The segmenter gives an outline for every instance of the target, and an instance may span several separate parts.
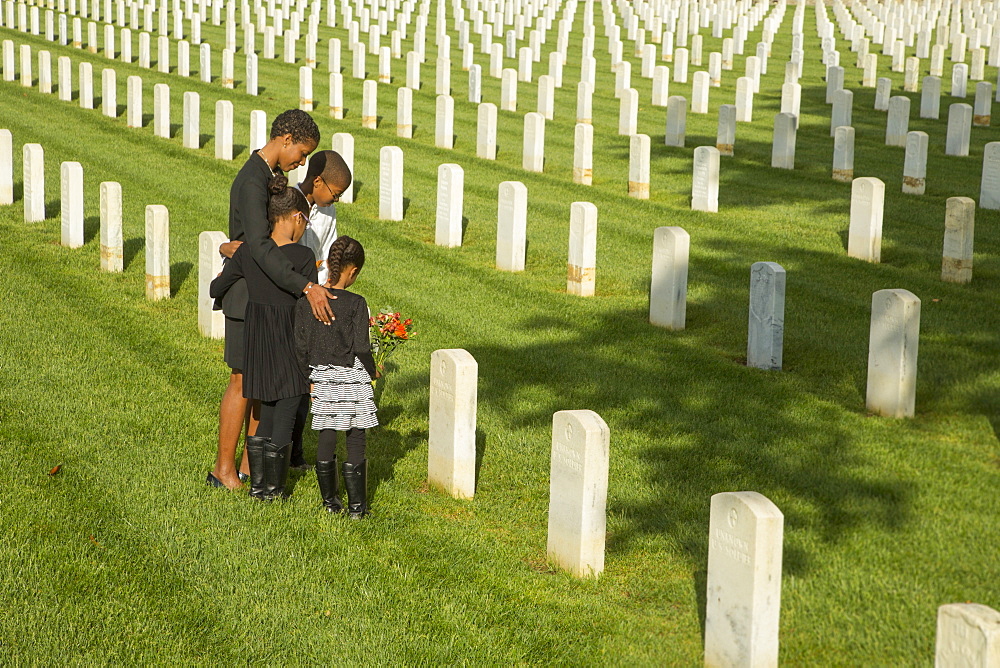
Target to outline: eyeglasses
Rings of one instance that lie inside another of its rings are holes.
[[[304,214],[304,213],[300,211],[296,211],[294,215],[295,216],[300,218],[304,221],[305,225],[305,229],[309,229],[311,226],[311,222],[308,216]]]
[[[322,176],[318,176],[323,183],[327,189],[331,196],[333,203],[339,202],[340,198],[343,193],[335,193],[329,185]]]

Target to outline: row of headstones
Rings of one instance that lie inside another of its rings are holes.
[[[167,208],[161,205],[148,205],[145,210],[145,249],[146,261],[145,292],[149,300],[170,298],[169,232],[169,218]],[[100,187],[100,261],[102,270],[110,272],[123,272],[122,189],[118,182],[101,182]],[[78,248],[84,245],[85,226],[84,207],[84,172],[80,162],[66,161],[60,166],[61,216],[61,244],[69,248]],[[41,222],[45,220],[44,152],[40,144],[28,143],[23,145],[23,193],[25,222]],[[0,205],[13,204],[12,135],[9,130],[1,129],[0,134]]]
[[[784,515],[776,505],[758,492],[725,492],[711,496],[704,645],[706,665],[776,666],[778,661]],[[611,430],[596,412],[589,410],[562,410],[552,415],[547,540],[547,559],[578,577],[598,577],[604,570]],[[467,350],[443,348],[432,353],[430,367],[428,451],[428,484],[455,498],[472,499],[475,493],[478,363]],[[965,665],[994,665],[1000,656],[1000,613],[984,605],[950,604],[939,607],[936,650],[938,665],[950,665],[960,657]],[[902,316],[911,327],[914,314],[919,318],[919,299],[913,304],[906,291],[883,290],[873,296],[873,308],[888,307],[878,332],[873,312],[872,338],[889,332],[891,318]],[[896,367],[906,364],[907,351],[879,349],[880,363]],[[910,341],[915,356],[916,338]]]
[[[217,100],[215,108],[215,158],[233,160],[233,132],[234,114],[233,103],[228,100]],[[197,149],[201,147],[200,96],[196,92],[188,91],[183,94],[182,142],[185,148]],[[170,109],[170,90],[167,84],[160,83],[153,86],[153,136],[171,138]],[[143,86],[141,76],[128,76],[126,83],[126,124],[130,127],[143,127]],[[117,76],[115,69],[105,68],[101,75],[101,112],[112,119],[118,117]],[[93,72],[91,62],[81,62],[78,70],[79,106],[85,109],[94,109]],[[71,101],[73,92],[71,63],[69,57],[63,56],[58,58],[58,96],[61,101]],[[41,93],[53,93],[48,51],[40,51],[39,55],[40,67],[39,86]],[[255,123],[255,115],[265,112],[251,112],[251,142],[256,149],[265,143],[259,138],[267,129],[259,121]],[[22,68],[22,82],[28,87],[32,83],[30,65]],[[31,47],[22,45],[22,54]]]
[[[423,60],[423,53],[411,52],[407,56],[407,84],[415,90],[419,88],[419,65]],[[537,51],[522,49],[518,77],[521,81],[531,81],[531,62],[540,59]],[[161,72],[168,72],[170,63],[169,44],[165,35],[158,40],[158,67]],[[211,81],[211,57],[209,44],[200,44],[201,79],[207,82]],[[222,85],[231,88],[233,84],[233,51],[227,48],[223,54],[223,68]],[[554,51],[550,56],[550,75],[556,79],[556,87],[561,86],[561,69],[566,57],[561,51]],[[189,43],[181,40],[178,44],[178,72],[185,77],[189,75]],[[256,95],[257,60],[250,48],[247,58],[248,91]],[[363,42],[354,51],[354,77],[363,78],[366,74]],[[687,51],[683,49],[678,51],[675,81],[687,82]],[[450,38],[445,34],[439,47],[438,81],[449,74],[442,74],[442,63],[450,69],[447,47]],[[715,53],[710,60],[710,71],[732,68],[731,56]],[[149,34],[144,32],[140,37],[139,64],[149,68]],[[340,41],[334,38],[330,42],[330,68],[339,71]],[[108,58],[114,58],[114,27],[108,24],[105,28],[105,52]],[[389,52],[382,51],[380,57],[379,82],[389,82]],[[122,60],[131,62],[131,34],[123,34],[122,47]],[[500,78],[502,65],[495,51],[491,57],[490,74]],[[90,24],[91,39],[89,49],[97,53],[96,36],[96,24]],[[652,78],[652,60],[643,59],[643,76]],[[586,58],[584,64],[584,79],[594,82],[593,66],[588,69]],[[463,69],[468,70],[472,65],[471,52],[467,51],[463,58]],[[692,59],[695,64],[700,64],[700,48]],[[626,71],[630,66],[628,62],[621,62],[618,66]],[[309,67],[315,67],[315,58],[308,61]],[[721,75],[716,71],[713,81],[718,81]],[[760,44],[758,52],[766,45]],[[444,87],[439,83],[438,92]],[[302,98],[312,97],[303,93]],[[770,43],[765,47],[769,53]],[[75,40],[74,46],[81,46]]]
[[[842,87],[842,72],[828,71],[827,103],[832,105],[831,116],[831,131],[841,125],[850,125],[853,103],[853,92]],[[988,82],[979,82],[976,87],[975,108],[960,102],[970,109],[970,124],[980,127],[988,127],[991,122],[991,109],[993,101],[1000,102],[1000,86],[994,98],[994,85]],[[910,104],[909,98],[905,96],[891,96],[891,80],[887,78],[879,78],[873,108],[877,111],[890,112],[893,100],[897,106],[895,114],[901,117],[899,123],[908,123]],[[940,116],[940,78],[929,76],[924,78],[921,92],[919,118],[937,120]],[[952,97],[966,97],[963,93]]]
[[[835,0],[833,8],[842,36],[851,42],[853,52],[868,48],[865,42],[882,45],[882,55],[893,55],[902,43],[904,47],[915,47],[917,56],[923,59],[931,56],[935,48],[946,49],[950,39],[951,47],[951,60],[964,61],[967,49],[977,50],[989,44],[991,64],[996,65],[995,58],[1000,57],[1000,39],[993,29],[998,14],[995,9],[991,10],[991,15],[982,17],[981,25],[960,26],[953,33],[950,21],[950,10],[953,3],[942,3],[930,11],[946,11],[934,29],[933,18],[920,17],[913,23],[901,17],[891,26],[871,16],[866,6],[854,3],[849,7],[839,0]],[[818,27],[830,26],[824,10],[817,9]],[[862,13],[860,25],[855,19],[854,9]],[[833,42],[832,29],[825,34]],[[874,5],[885,9],[887,5]],[[980,3],[976,3],[977,9],[981,7]],[[871,35],[870,41],[865,35]]]

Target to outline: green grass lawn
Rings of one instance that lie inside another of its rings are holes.
[[[393,61],[393,84],[379,86],[379,129],[360,130],[361,90],[344,49],[346,118],[337,122],[326,116],[326,39],[347,31],[322,27],[314,90],[324,149],[335,131],[354,134],[357,202],[338,206],[339,230],[364,242],[369,259],[356,287],[375,309],[390,305],[414,318],[420,336],[396,358],[369,443],[373,516],[356,524],[324,514],[313,475],[294,475],[291,501],[265,505],[203,485],[215,453],[218,403],[227,379],[220,341],[199,337],[196,322],[198,233],[227,229],[228,187],[247,155],[248,112],[263,108],[270,118],[298,102],[297,67],[261,59],[260,96],[245,95],[242,52],[236,54],[236,91],[117,62],[121,118],[113,119],[14,83],[0,82],[0,125],[14,133],[16,203],[0,209],[0,423],[0,582],[0,662],[12,664],[238,663],[337,664],[700,664],[702,651],[710,495],[752,489],[772,499],[785,515],[780,657],[788,665],[928,665],[933,653],[937,605],[968,600],[1000,608],[997,531],[1000,409],[1000,213],[977,209],[974,281],[961,286],[939,280],[946,198],[978,195],[984,142],[997,139],[996,128],[973,128],[970,158],[944,157],[948,96],[939,121],[918,120],[919,94],[912,94],[910,127],[931,134],[926,196],[901,195],[903,149],[884,147],[885,114],[873,111],[874,89],[863,89],[847,41],[839,40],[848,88],[854,89],[855,173],[887,182],[881,265],[846,258],[850,186],[830,180],[833,148],[812,5],[806,11],[806,61],[795,171],[770,169],[772,123],[791,46],[790,6],[754,104],[754,123],[738,125],[734,157],[722,159],[719,214],[689,211],[693,147],[714,144],[718,106],[733,102],[744,56],[711,94],[709,115],[688,114],[687,148],[663,146],[665,110],[648,105],[651,85],[626,47],[641,98],[639,129],[653,138],[651,200],[628,199],[628,138],[617,136],[618,113],[599,15],[593,187],[571,183],[580,35],[574,34],[553,121],[547,123],[545,174],[520,170],[523,112],[535,110],[536,84],[518,85],[518,113],[500,112],[496,163],[475,158],[475,117],[454,36],[455,150],[434,149],[434,39],[429,29],[423,89],[414,96],[414,139],[395,137],[396,88],[405,82],[404,61]],[[546,564],[545,545],[551,415],[562,409],[593,409],[612,430],[606,570],[598,580],[576,580]],[[438,348],[465,348],[479,361],[479,476],[475,501],[459,501],[426,489],[428,358]],[[916,419],[869,417],[864,408],[871,293],[884,288],[907,288],[923,300]],[[765,372],[744,366],[750,265],[767,259],[788,270],[783,372]],[[668,332],[647,324],[652,231],[662,225],[680,225],[692,235],[686,331]],[[529,190],[527,271],[513,275],[493,269],[498,183],[521,180]],[[597,297],[572,297],[565,290],[569,209],[572,201],[592,201],[598,208]],[[170,211],[172,300],[154,303],[144,300],[144,206],[163,203]],[[466,232],[460,249],[433,246],[437,167],[447,161],[464,167]],[[99,272],[98,187],[105,179],[122,182],[124,203],[125,272]],[[68,159],[84,164],[87,244],[76,251],[59,246],[59,165]],[[397,144],[405,150],[405,221],[377,221],[378,149]],[[44,145],[48,220],[22,223],[20,147],[29,141]],[[236,161],[214,160],[214,102],[234,101]],[[94,63],[97,105],[103,57],[3,28],[0,36],[74,61]],[[187,89],[201,93],[203,149],[180,147],[181,98]],[[152,137],[152,84],[171,84],[173,139]],[[125,76],[142,75],[147,121],[141,130],[124,127]],[[222,29],[206,24],[217,77]],[[483,76],[483,100],[499,103],[499,80]],[[557,31],[554,25],[534,75],[544,74]],[[690,85],[670,83],[670,94],[690,96]],[[707,33],[704,58],[721,48]],[[748,56],[760,38],[760,25],[747,41]]]

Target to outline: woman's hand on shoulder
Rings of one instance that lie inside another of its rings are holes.
[[[243,243],[242,241],[232,240],[233,241],[228,241],[220,245],[219,250],[220,254],[225,257],[231,259],[235,254],[238,249]]]

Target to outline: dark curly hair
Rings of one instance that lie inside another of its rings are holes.
[[[363,246],[356,240],[347,236],[339,236],[331,246],[327,260],[327,265],[330,283],[334,284],[338,282],[343,268],[354,265],[360,271],[363,267],[365,260],[365,254]]]
[[[270,197],[268,205],[268,218],[269,232],[273,232],[274,225],[281,218],[296,211],[300,212],[308,219],[310,207],[304,195],[296,188],[288,186],[288,178],[282,175],[276,175],[270,180],[268,186]]]
[[[320,132],[318,127],[311,117],[304,111],[297,109],[290,109],[278,115],[271,124],[270,139],[290,134],[294,143],[307,143],[311,141],[318,145],[320,140]]]

